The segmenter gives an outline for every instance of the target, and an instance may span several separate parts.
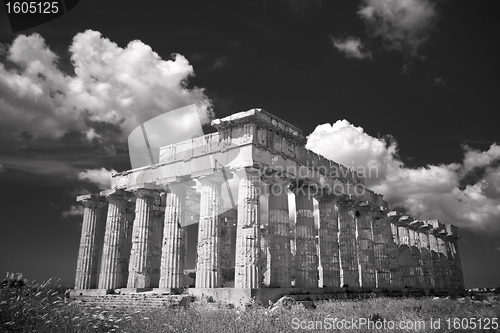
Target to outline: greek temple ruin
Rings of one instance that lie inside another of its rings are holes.
[[[458,227],[435,220],[419,220],[390,209],[383,196],[365,187],[363,175],[305,148],[306,139],[301,130],[261,109],[253,109],[211,121],[217,132],[160,148],[158,163],[112,175],[112,188],[98,193],[79,196],[77,200],[85,207],[75,281],[75,293],[104,294],[120,289],[122,293],[148,291],[166,292],[186,288],[189,283],[185,273],[188,241],[196,244],[196,263],[190,290],[195,294],[201,291],[229,299],[242,292],[283,295],[298,290],[320,292],[350,289],[359,290],[399,290],[408,289],[453,291],[465,289],[458,244]],[[197,239],[187,239],[186,225],[198,224]],[[106,205],[108,210],[105,220],[101,214]]]

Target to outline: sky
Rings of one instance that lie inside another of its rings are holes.
[[[209,120],[259,107],[302,129],[307,138],[307,148],[354,169],[377,169],[376,174],[367,175],[366,185],[384,196],[392,208],[418,219],[435,219],[458,226],[461,238],[459,242],[466,287],[500,287],[500,143],[498,106],[500,97],[500,31],[493,0],[467,1],[435,0],[267,0],[148,2],[112,1],[82,1],[64,15],[36,27],[13,33],[4,6],[0,8],[0,272],[21,272],[29,281],[60,277],[62,285],[74,284],[83,209],[75,201],[76,196],[109,188],[111,172],[131,169],[126,137],[142,123],[171,110],[195,104],[205,133],[212,131]]]

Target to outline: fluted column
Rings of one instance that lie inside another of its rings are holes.
[[[398,232],[398,226],[394,223],[390,223],[391,231],[391,241],[388,245],[388,251],[390,263],[391,283],[391,287],[396,288],[403,287],[403,281],[402,274],[400,253],[399,249],[400,245],[400,240]]]
[[[122,277],[121,264],[124,253],[122,251],[122,245],[126,220],[126,196],[124,192],[120,190],[111,190],[107,196],[108,206],[106,225],[100,271],[98,289],[113,289],[121,287],[122,283]]]
[[[265,181],[269,186],[268,221],[269,252],[268,256],[269,276],[269,287],[291,287],[291,259],[290,234],[289,213],[287,187],[290,184],[288,180],[280,178]]]
[[[459,285],[457,273],[455,265],[455,254],[454,250],[453,245],[449,237],[444,237],[444,241],[446,248],[447,254],[447,258],[449,263],[450,271],[450,288],[454,290],[460,289],[458,287],[458,284]]]
[[[400,260],[402,275],[403,286],[408,288],[412,288],[416,286],[415,279],[415,272],[414,270],[412,253],[410,245],[410,239],[408,227],[400,222],[399,221],[398,230],[399,240]]]
[[[424,277],[424,287],[429,288],[436,288],[435,274],[434,269],[432,262],[432,258],[428,233],[424,229],[428,227],[425,226],[423,231],[418,233],[420,238],[420,246],[421,244],[420,250],[423,267]]]
[[[420,244],[420,238],[418,232],[409,227],[408,229],[409,235],[410,247],[412,255],[412,259],[414,271],[414,279],[415,283],[414,287],[421,288],[425,286],[425,280],[422,260],[420,250],[421,245]]]
[[[339,243],[340,261],[343,279],[343,286],[354,287],[359,287],[360,285],[357,252],[356,229],[356,224],[353,207],[355,201],[346,197],[338,202],[339,216]]]
[[[127,288],[147,288],[151,287],[151,247],[152,243],[151,234],[153,219],[153,210],[154,196],[157,195],[154,191],[146,189],[141,189],[134,191],[136,198],[135,217],[132,234],[132,246],[129,265],[129,272]]]
[[[235,272],[233,258],[234,258],[232,248],[232,239],[234,219],[232,218],[224,217],[221,222],[221,251],[220,249],[221,256],[220,260],[222,287],[231,282],[234,282],[234,276]]]
[[[247,168],[242,174],[240,178],[238,197],[238,215],[236,241],[235,274],[235,288],[259,288],[261,284],[260,256],[261,246],[259,202],[259,180],[260,182],[259,172]]]
[[[363,203],[364,205],[357,206],[355,214],[356,218],[357,238],[357,251],[360,274],[360,286],[366,288],[376,288],[375,268],[373,242],[373,234],[371,222],[372,218],[369,212],[371,208],[368,203]]]
[[[322,269],[322,275],[323,287],[340,287],[340,273],[339,252],[338,229],[338,215],[336,203],[337,196],[325,194],[317,197],[319,212],[319,259]]]
[[[198,234],[198,247],[196,273],[196,288],[215,288],[221,286],[220,248],[221,224],[220,208],[221,204],[221,185],[224,181],[223,177],[218,175],[202,176],[198,179],[202,186],[201,190],[200,211],[200,218]]]
[[[384,216],[385,215],[383,211],[374,211],[373,230],[373,239],[374,257],[377,281],[377,288],[391,288],[390,258],[389,251],[390,251],[392,239],[391,238],[391,231],[390,224]]]
[[[443,277],[441,262],[438,245],[437,239],[433,233],[432,228],[428,234],[430,246],[432,261],[433,266],[435,274],[435,287],[439,289],[443,289],[445,287],[444,284],[445,283]]]
[[[161,260],[160,279],[159,288],[180,288],[184,286],[184,273],[186,233],[184,226],[185,210],[185,201],[187,188],[184,184],[172,183],[168,185],[168,191],[166,195],[166,202],[164,220],[163,242]]]
[[[295,271],[295,287],[318,287],[318,259],[316,243],[316,234],[313,210],[313,195],[317,194],[314,187],[307,184],[295,184],[292,191],[295,193],[296,213],[295,238],[296,242]]]
[[[445,289],[450,289],[452,288],[451,281],[451,270],[450,263],[447,257],[447,252],[445,242],[440,234],[440,231],[435,234],[437,242],[440,261],[441,267],[442,267],[441,272],[443,280],[443,285]]]
[[[97,287],[98,253],[97,242],[100,224],[100,215],[102,206],[105,204],[101,199],[91,196],[84,196],[87,197],[80,202],[85,206],[84,211],[82,229],[75,281],[75,289],[93,289]]]
[[[120,246],[121,250],[122,256],[120,260],[120,270],[122,274],[120,281],[120,287],[123,288],[127,287],[128,278],[129,274],[129,268],[130,256],[132,245],[132,237],[133,225],[135,217],[135,201],[127,201],[125,205],[125,224],[122,230],[123,235],[122,238],[122,242]],[[131,198],[134,200],[136,198]]]

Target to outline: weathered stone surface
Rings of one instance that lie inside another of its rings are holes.
[[[356,224],[353,207],[355,201],[348,198],[347,199],[343,199],[338,202],[339,218],[339,239],[340,259],[340,263],[343,277],[342,286],[355,287],[360,287],[359,268],[357,253],[356,228]]]
[[[121,264],[125,253],[122,252],[122,247],[124,233],[124,229],[126,225],[126,203],[127,197],[123,191],[117,190],[107,196],[108,205],[108,209],[104,239],[98,287],[100,289],[113,289],[121,287],[123,277]]]
[[[166,195],[163,238],[162,245],[160,277],[159,288],[180,288],[184,286],[184,279],[185,249],[186,235],[183,227],[185,215],[185,204],[187,187],[183,184],[173,183],[168,186]]]
[[[267,180],[269,188],[268,226],[268,232],[269,244],[268,251],[269,287],[291,287],[291,259],[290,236],[288,200],[287,185],[288,187],[288,179],[278,179]]]
[[[75,281],[75,289],[93,289],[97,287],[98,259],[98,250],[97,245],[98,233],[100,225],[100,219],[101,209],[105,203],[100,197],[86,196],[87,197],[80,202],[85,206],[84,211],[82,229]]]
[[[376,288],[375,266],[373,242],[372,217],[369,211],[372,207],[368,206],[357,206],[355,211],[357,234],[357,249],[358,261],[360,272],[360,286],[367,288]]]
[[[320,221],[319,226],[319,259],[321,266],[320,277],[322,284],[320,287],[341,287],[340,274],[338,230],[338,213],[336,205],[336,197],[332,195],[324,195],[319,197],[318,198],[318,204]]]
[[[226,180],[220,175],[214,175],[210,176],[203,176],[198,179],[202,186],[201,190],[200,213],[200,218],[198,236],[198,246],[196,282],[196,288],[215,288],[221,286],[220,256],[221,222],[220,210],[221,202],[221,184]]]
[[[153,220],[153,206],[155,198],[158,194],[151,190],[143,189],[139,189],[134,192],[136,198],[135,217],[132,234],[132,245],[129,266],[129,272],[127,288],[149,288],[151,285],[151,267],[152,235],[151,235]]]
[[[318,286],[318,259],[316,245],[316,234],[313,210],[313,196],[314,190],[306,184],[294,188],[296,207],[296,215],[295,236],[297,251],[295,257],[295,287],[303,287],[305,288]]]
[[[238,196],[238,217],[236,235],[235,279],[235,288],[259,288],[261,285],[261,273],[259,260],[261,249],[259,198],[259,180],[258,173],[251,169],[245,169],[240,175],[239,191]]]
[[[186,255],[186,236],[183,226],[199,222],[196,274],[196,288],[230,287],[233,276],[235,288],[286,287],[308,288],[348,286],[354,288],[387,288],[464,289],[456,226],[442,224],[438,220],[419,221],[394,211],[388,213],[388,204],[381,196],[364,187],[364,177],[341,165],[305,148],[305,138],[299,129],[258,108],[213,122],[219,131],[160,148],[160,163],[112,175],[112,189],[97,194],[77,197],[86,206],[75,282],[78,290],[100,287],[104,290],[127,287],[128,291],[160,287],[165,290],[184,286],[184,262]],[[232,244],[234,221],[228,220],[221,201],[221,184],[227,180],[228,169],[244,171],[240,181],[236,237],[236,244]],[[102,196],[108,196],[109,206],[100,266],[97,259],[99,219]],[[259,201],[265,198],[259,194],[261,176],[270,188],[267,215],[268,226],[260,225]],[[173,187],[190,177],[201,182],[201,200],[192,188],[188,194]],[[295,212],[288,211],[287,179],[292,180],[295,197]],[[312,195],[317,197],[319,214],[318,227],[316,225]],[[167,186],[171,188],[168,195],[158,196]],[[334,194],[339,197],[336,205],[333,198],[323,194]],[[187,205],[183,202],[187,196],[195,198]],[[128,191],[137,194],[126,201]],[[297,222],[292,224],[293,212]]]

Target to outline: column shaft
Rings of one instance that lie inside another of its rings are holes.
[[[121,265],[123,254],[121,250],[124,234],[123,230],[126,223],[126,213],[125,209],[126,203],[124,194],[116,194],[108,196],[108,210],[106,224],[106,228],[104,237],[104,241],[98,287],[100,289],[111,289],[120,288],[122,284],[122,276]]]
[[[316,244],[316,234],[313,210],[313,198],[310,187],[306,185],[294,189],[295,193],[296,211],[296,219],[295,234],[297,251],[295,261],[295,287],[302,287],[307,288],[314,287],[318,287],[318,260]]]
[[[432,257],[430,247],[429,239],[429,235],[425,232],[420,232],[419,234],[421,247],[420,249],[423,266],[424,278],[424,287],[429,288],[436,288],[435,274],[434,269],[432,262]]]
[[[291,287],[291,259],[290,234],[288,197],[286,183],[277,181],[269,184],[269,197],[268,220],[269,250],[269,255],[267,259],[269,264],[269,287]]]
[[[399,248],[400,244],[400,239],[397,225],[393,223],[390,223],[391,231],[391,240],[389,244],[388,243],[389,249],[390,270],[391,276],[391,286],[394,288],[399,288],[403,287],[401,256]]]
[[[242,176],[239,184],[238,203],[238,215],[236,241],[235,274],[235,288],[259,288],[261,284],[260,256],[261,246],[259,200],[259,180],[257,172],[247,169]]]
[[[375,288],[376,286],[374,260],[373,237],[371,222],[371,215],[370,213],[357,210],[356,213],[357,241],[357,251],[360,274],[360,286],[366,288]],[[358,209],[366,209],[365,207],[361,207]]]
[[[129,267],[130,257],[132,245],[132,237],[133,225],[135,218],[135,202],[130,201],[126,203],[125,210],[125,224],[122,230],[123,234],[122,239],[123,240],[120,247],[121,249],[122,256],[120,260],[120,270],[122,274],[120,285],[121,288],[126,288],[128,280],[129,272]]]
[[[152,243],[151,234],[153,219],[153,212],[154,192],[145,189],[141,189],[134,192],[137,198],[136,202],[135,217],[132,234],[132,246],[129,265],[129,272],[127,288],[147,288],[151,287],[151,247]]]
[[[438,245],[436,237],[431,232],[427,235],[429,236],[429,240],[431,252],[432,262],[434,268],[435,276],[435,280],[436,288],[441,289],[445,288],[444,283],[445,283],[443,277],[442,268]]]
[[[185,209],[186,187],[181,184],[169,184],[168,192],[166,195],[166,202],[164,220],[163,242],[161,260],[160,279],[159,288],[180,288],[184,286],[184,279],[185,247],[186,239],[185,228],[183,228],[185,215]]]
[[[390,223],[384,218],[374,219],[373,232],[373,241],[374,253],[375,267],[377,274],[377,288],[391,288],[390,258],[389,253],[391,240],[391,234]]]
[[[101,207],[103,206],[103,202],[93,198],[82,201],[82,203],[85,207],[84,211],[82,229],[77,265],[75,281],[75,289],[93,289],[97,287],[98,259],[98,254],[97,241],[99,232]]]
[[[319,287],[341,287],[340,275],[339,252],[338,229],[338,215],[335,198],[334,196],[323,196],[318,198],[318,204],[320,221],[319,226],[319,259],[322,269],[322,275],[323,286]]]
[[[215,288],[221,286],[220,250],[221,224],[220,208],[221,202],[221,185],[224,180],[221,176],[210,176],[202,177],[198,180],[202,183],[200,206],[200,218],[198,234],[198,247],[196,273],[196,288]]]
[[[357,253],[356,230],[356,225],[354,216],[354,212],[352,208],[354,202],[350,201],[341,201],[338,203],[339,213],[339,243],[340,261],[343,279],[343,286],[354,287],[359,287],[360,285]]]

